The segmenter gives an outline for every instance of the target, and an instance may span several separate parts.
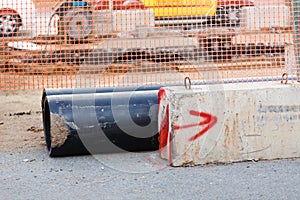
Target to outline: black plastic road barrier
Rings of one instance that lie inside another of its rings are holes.
[[[123,91],[115,92],[113,88],[107,89],[95,89],[100,93],[88,93],[89,89],[85,90],[76,90],[72,89],[60,90],[44,90],[42,103],[43,113],[43,123],[47,147],[49,151],[49,156],[61,156],[91,154],[106,153],[128,151],[149,151],[158,149],[158,128],[157,124],[158,102],[158,91],[157,87],[146,87],[137,91],[126,91],[125,87]],[[69,94],[60,94],[64,91]]]

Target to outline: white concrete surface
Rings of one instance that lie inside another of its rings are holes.
[[[162,158],[169,160],[171,165],[176,166],[193,165],[211,163],[226,163],[251,160],[270,159],[289,158],[300,157],[300,95],[300,83],[292,83],[284,84],[273,82],[261,82],[259,83],[246,83],[226,84],[219,86],[195,86],[190,90],[180,87],[169,87],[163,88],[165,95],[161,95],[161,99],[159,107],[159,122],[160,138],[162,142],[163,137],[162,132],[166,137],[167,145],[159,151]],[[169,108],[169,116],[167,117],[166,112],[167,105]],[[167,118],[167,123],[162,122]],[[198,134],[199,138],[194,136]]]

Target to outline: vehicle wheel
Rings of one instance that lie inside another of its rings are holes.
[[[9,37],[13,36],[18,32],[20,24],[20,18],[15,14],[11,12],[7,11],[4,11],[0,12],[0,36],[3,37]]]
[[[60,12],[56,12],[60,18],[58,22],[59,26],[59,35],[65,37],[67,36],[70,39],[77,41],[81,39],[85,39],[93,33],[93,15],[91,9],[90,9],[86,7],[69,7],[64,10],[60,10]]]
[[[239,25],[240,21],[240,8],[238,7],[227,7],[225,10],[225,24],[228,26],[235,26]]]

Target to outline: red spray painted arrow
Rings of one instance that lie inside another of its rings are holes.
[[[206,127],[202,129],[202,130],[193,136],[194,137],[189,138],[189,141],[193,141],[197,139],[198,138],[203,135],[217,123],[217,117],[210,114],[204,112],[200,112],[192,110],[188,113],[190,113],[190,115],[204,118],[204,120],[198,123],[193,124],[189,124],[180,126],[174,126],[173,128],[174,130],[178,130],[182,129],[189,128],[197,126],[202,126],[207,125]]]

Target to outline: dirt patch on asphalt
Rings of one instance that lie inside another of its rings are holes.
[[[42,119],[42,115],[40,103],[41,102],[42,90],[35,90],[31,91],[27,90],[25,91],[0,91],[0,99],[1,97],[0,106],[0,151],[5,152],[36,151],[45,150],[45,142],[43,130]]]

